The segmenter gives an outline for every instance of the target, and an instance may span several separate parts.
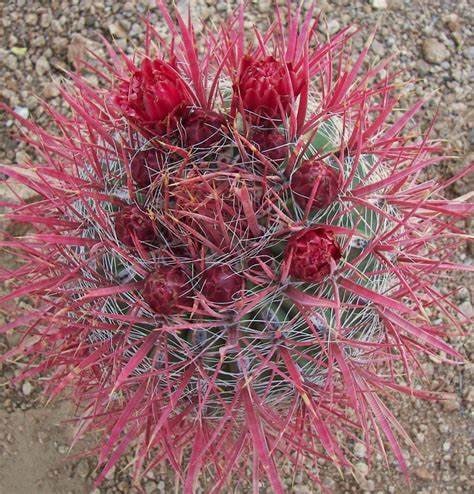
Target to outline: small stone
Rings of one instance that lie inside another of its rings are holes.
[[[69,43],[68,39],[64,37],[56,36],[52,39],[51,43],[51,47],[55,50],[59,52],[63,51],[64,50],[68,47]],[[73,34],[71,42],[71,46],[72,46],[72,42],[74,39],[75,34],[74,36]]]
[[[126,38],[127,37],[127,33],[122,26],[118,23],[113,23],[108,26],[109,33],[114,37],[122,38]]]
[[[77,465],[76,469],[76,473],[82,478],[86,478],[89,476],[90,468],[89,470],[89,465],[86,459],[82,459]]]
[[[5,66],[11,70],[16,70],[18,66],[18,63],[16,55],[10,54],[9,55],[3,58],[3,62],[5,65]]]
[[[71,42],[68,47],[67,56],[68,61],[74,65],[77,69],[80,65],[80,61],[84,58],[86,51],[88,43],[87,39],[78,33],[74,33],[71,38]]]
[[[42,76],[47,73],[50,69],[50,65],[47,59],[43,56],[42,56],[37,59],[35,66],[36,73],[40,76]]]
[[[156,493],[156,485],[155,483],[151,481],[147,481],[144,485],[144,490],[146,494],[152,494]]]
[[[366,450],[366,446],[362,443],[356,443],[354,449],[354,453],[357,457],[361,458],[365,458],[366,456],[367,451]]]
[[[43,92],[43,96],[47,99],[51,99],[56,97],[60,94],[59,90],[57,86],[58,85],[53,82],[49,82],[44,85]]]
[[[457,395],[454,393],[449,393],[446,395],[446,399],[442,401],[442,405],[445,410],[448,411],[456,411],[460,409],[460,404]]]
[[[329,34],[334,34],[340,30],[340,23],[335,19],[333,19],[329,21],[327,25],[327,30]]]
[[[433,480],[434,478],[431,472],[424,467],[420,467],[414,470],[414,472],[415,476],[421,480],[425,480],[425,481],[429,480]]]
[[[372,7],[377,10],[382,10],[387,8],[387,0],[371,0]]]
[[[270,0],[260,0],[258,3],[258,7],[259,11],[263,14],[267,14],[271,12],[271,7],[273,2]]]
[[[448,441],[446,441],[444,442],[442,447],[444,452],[448,452],[449,451],[451,447],[451,443]]]
[[[451,32],[455,32],[459,30],[460,28],[460,23],[459,16],[455,13],[451,13],[446,16],[443,19],[446,24],[448,28]]]
[[[465,394],[465,398],[466,402],[471,404],[474,403],[474,386],[470,386],[466,392]]]
[[[59,445],[58,447],[58,451],[61,455],[62,454],[66,455],[68,451],[68,447],[64,445]]]
[[[11,52],[15,55],[19,57],[21,57],[25,55],[27,51],[27,48],[25,47],[14,46],[11,48]]]
[[[52,18],[50,13],[46,13],[42,14],[40,22],[41,27],[46,28],[50,26]]]
[[[470,299],[470,293],[468,288],[464,286],[460,287],[456,295],[456,299],[460,302],[463,302]]]
[[[474,310],[472,305],[470,301],[466,299],[466,301],[460,304],[459,307],[460,310],[466,318],[470,319],[474,317]]]
[[[318,27],[319,31],[326,35],[328,34],[330,35],[334,34],[338,31],[340,30],[340,24],[338,20],[336,19],[332,19],[327,22],[321,22]]]
[[[109,470],[105,476],[105,477],[107,480],[111,480],[113,479],[115,475],[116,467],[114,466],[112,466]]]
[[[14,109],[15,112],[21,117],[25,119],[28,118],[29,114],[29,110],[27,107],[17,106]]]
[[[368,465],[366,463],[362,462],[359,462],[355,464],[356,473],[357,472],[361,477],[365,478],[367,476],[369,469]]]
[[[366,488],[367,491],[372,492],[375,490],[375,482],[371,479],[367,481]]]
[[[38,20],[38,15],[35,13],[30,13],[26,15],[24,19],[27,25],[34,26],[37,24]]]
[[[444,423],[441,423],[439,426],[439,431],[443,434],[447,434],[449,431],[450,430],[448,425]]]
[[[118,483],[117,488],[122,492],[129,492],[130,489],[129,486],[128,482],[124,480],[123,480]]]
[[[450,53],[446,46],[434,38],[427,38],[423,43],[422,48],[422,52],[425,60],[432,64],[439,64],[449,58]]]
[[[29,381],[25,381],[22,386],[22,392],[25,396],[29,396],[32,393],[33,389],[33,388],[30,382]]]

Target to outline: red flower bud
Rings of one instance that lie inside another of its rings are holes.
[[[291,238],[287,245],[285,253],[285,260],[289,260],[290,264],[289,270],[289,274],[297,280],[309,282],[318,282],[331,273],[334,265],[338,262],[341,257],[341,253],[340,248],[332,232],[322,227],[315,227],[300,231]]]
[[[115,102],[121,109],[123,113],[130,121],[146,130],[163,136],[179,117],[190,102],[190,98],[183,80],[169,64],[160,60],[144,59],[140,68],[135,70],[130,79],[121,83],[115,98]]]
[[[291,182],[291,189],[299,206],[304,209],[313,193],[313,188],[315,188],[311,209],[318,208],[324,208],[330,205],[336,198],[339,192],[340,182],[339,173],[321,160],[316,160],[305,160],[296,172],[292,175]]]
[[[136,206],[130,205],[132,206],[127,206],[117,213],[115,217],[115,231],[119,240],[129,247],[134,247],[133,237],[136,237],[139,242],[152,243],[156,237],[154,228],[154,224],[151,218]]]
[[[288,151],[288,142],[283,134],[276,130],[272,129],[273,130],[257,130],[252,133],[251,139],[257,146],[262,154],[271,160],[272,160],[278,164],[282,164],[287,157]]]
[[[182,138],[183,146],[188,147],[195,146],[204,147],[209,146],[219,141],[222,136],[221,128],[226,122],[224,115],[218,113],[213,111],[209,111],[198,108],[194,109],[188,109],[182,120]]]
[[[131,166],[131,174],[133,179],[138,186],[142,188],[148,187],[153,181],[156,176],[161,169],[163,164],[163,156],[162,152],[156,149],[148,149],[150,150],[141,151],[135,154],[132,159],[130,166]]]
[[[237,105],[241,104],[245,110],[255,116],[249,115],[250,119],[257,120],[261,117],[278,121],[291,112],[292,94],[296,97],[299,92],[295,83],[295,73],[291,65],[283,63],[270,56],[257,61],[250,56],[245,56],[241,62],[239,77],[234,89]]]
[[[227,303],[231,302],[233,298],[242,288],[243,281],[242,277],[226,265],[218,265],[207,269],[204,274],[204,282],[203,293],[209,301],[219,303]]]
[[[177,307],[189,305],[191,300],[187,292],[187,278],[184,272],[178,266],[159,266],[156,270],[149,274],[145,280],[142,295],[144,299],[153,311],[159,314],[165,315],[182,311],[184,307]]]

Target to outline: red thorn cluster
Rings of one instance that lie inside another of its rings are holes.
[[[130,163],[131,171],[131,175],[134,181],[139,187],[144,188],[148,187],[158,175],[163,166],[164,153],[156,148],[137,152],[132,158]]]
[[[291,189],[297,203],[301,208],[305,209],[309,201],[311,201],[310,209],[325,208],[334,202],[340,190],[340,180],[339,173],[334,169],[323,161],[318,159],[313,159],[304,161],[292,176],[291,181]]]
[[[249,114],[248,118],[258,121],[269,119],[276,121],[281,121],[283,117],[289,115],[293,98],[297,96],[299,92],[296,82],[296,74],[291,64],[285,64],[271,56],[260,59],[250,56],[244,56],[241,62],[238,80],[235,86],[236,100]]]
[[[182,132],[182,142],[184,147],[189,147],[196,146],[202,148],[208,148],[219,141],[222,137],[223,128],[226,124],[226,120],[225,116],[217,112],[198,108],[189,108],[181,120]]]
[[[320,282],[331,273],[341,257],[341,249],[335,238],[334,234],[330,230],[321,227],[317,227],[303,230],[291,237],[287,245],[285,256],[290,265],[289,270],[289,274],[297,280],[309,282]]]
[[[203,289],[205,295],[208,300],[215,303],[230,303],[243,287],[243,278],[232,270],[228,265],[217,265],[209,268],[205,271]]]
[[[181,116],[185,109],[191,102],[185,83],[174,67],[162,60],[145,58],[142,63],[140,68],[135,70],[131,77],[120,84],[119,89],[115,96],[115,101],[123,113],[131,122],[135,122],[142,128],[159,135],[163,135],[171,128],[176,126],[177,119]]]
[[[288,155],[289,147],[287,139],[282,133],[275,129],[271,129],[267,130],[254,130],[251,136],[251,140],[257,147],[262,154],[269,159],[280,165],[284,162]]]
[[[146,244],[147,243],[151,243],[156,239],[155,227],[154,223],[150,217],[136,206],[125,206],[115,215],[115,231],[119,240],[129,247],[135,247],[134,237],[139,242]]]
[[[176,266],[158,266],[155,270],[148,275],[145,280],[142,292],[143,297],[153,311],[161,315],[168,315],[172,313],[178,313],[184,310],[184,306],[189,305],[191,299],[187,293],[188,280],[182,269]]]

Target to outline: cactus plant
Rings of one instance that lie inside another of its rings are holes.
[[[466,235],[457,222],[472,212],[472,204],[443,198],[444,183],[422,179],[422,172],[442,161],[438,145],[408,129],[423,100],[404,112],[394,111],[398,96],[386,62],[363,72],[369,44],[352,63],[346,49],[354,31],[348,27],[324,42],[318,40],[313,6],[300,22],[300,13],[279,15],[268,32],[256,35],[255,44],[246,44],[242,7],[216,31],[208,30],[199,50],[191,22],[160,5],[171,32],[168,44],[148,25],[147,43],[135,61],[108,45],[113,64],[99,58],[102,87],[92,87],[77,73],[60,92],[72,109],[69,117],[49,109],[57,130],[49,132],[15,114],[38,157],[38,162],[0,168],[12,179],[36,191],[39,200],[6,205],[8,220],[30,223],[30,233],[16,239],[6,231],[1,245],[16,251],[22,263],[14,270],[1,269],[1,280],[10,280],[11,290],[1,301],[27,296],[33,301],[30,311],[0,329],[23,328],[24,337],[15,351],[31,358],[23,376],[46,375],[49,397],[69,389],[80,410],[80,434],[99,430],[103,437],[96,450],[101,468],[98,484],[126,451],[133,450],[136,479],[163,461],[175,470],[185,492],[193,492],[199,477],[212,476],[211,492],[219,492],[250,468],[255,492],[264,476],[275,492],[285,492],[279,465],[285,462],[319,482],[317,459],[328,459],[341,468],[351,468],[351,446],[356,438],[383,450],[385,437],[402,468],[406,469],[399,441],[407,438],[385,403],[385,395],[402,392],[428,398],[432,394],[414,389],[411,376],[420,354],[440,353],[455,362],[461,358],[444,340],[447,328],[430,320],[435,311],[460,330],[456,306],[439,293],[436,282],[445,271],[461,268],[452,261],[452,252]]]

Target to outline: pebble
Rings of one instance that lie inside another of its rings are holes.
[[[439,64],[446,60],[450,56],[450,52],[443,43],[434,38],[428,38],[423,41],[422,47],[422,52],[425,60],[432,64]]]
[[[372,5],[374,9],[381,10],[385,9],[388,7],[387,2],[387,0],[371,0],[371,5]]]
[[[327,22],[327,26],[323,26],[323,29],[325,29],[327,33],[331,35],[337,33],[340,29],[341,27],[339,21],[336,19],[332,19]]]
[[[34,26],[37,24],[38,20],[38,15],[35,13],[27,13],[24,19],[27,25]]]
[[[459,305],[460,310],[466,318],[473,318],[474,316],[474,310],[472,305],[470,301],[466,300]]]
[[[470,299],[470,292],[468,288],[464,286],[461,286],[458,291],[456,295],[456,299],[460,302],[463,302]]]
[[[7,68],[8,68],[13,71],[17,69],[18,65],[18,61],[16,56],[13,54],[9,54],[8,56],[4,57],[2,57],[3,62]]]
[[[52,82],[47,82],[44,86],[42,94],[47,99],[51,99],[57,97],[60,93],[60,92],[56,83]]]
[[[70,63],[76,66],[80,65],[80,60],[84,59],[87,47],[88,42],[86,38],[79,34],[76,33],[72,35],[71,42],[68,47],[67,54],[67,58]]]
[[[82,478],[86,478],[89,476],[90,468],[87,460],[85,459],[81,459],[77,465],[76,469],[76,473]]]
[[[29,396],[32,392],[33,391],[33,387],[29,381],[24,381],[22,385],[22,392],[25,396]]]
[[[359,442],[355,444],[354,449],[354,454],[359,458],[365,458],[367,453],[366,446],[362,443]]]
[[[105,476],[106,479],[108,480],[112,480],[114,478],[116,469],[116,467],[115,465],[111,467]]]
[[[19,106],[15,106],[17,107],[14,107],[14,111],[23,118],[26,119],[27,119],[29,115],[29,111],[28,107]]]
[[[451,393],[447,394],[446,399],[442,401],[442,405],[443,407],[446,411],[451,412],[456,411],[460,409],[460,405],[459,400],[456,394],[454,393]]]
[[[129,489],[129,484],[127,481],[123,480],[118,483],[117,488],[122,492],[129,492],[130,488]]]
[[[260,0],[258,3],[258,10],[263,14],[268,14],[271,12],[272,8],[273,0]]]
[[[474,403],[474,386],[469,386],[465,394],[465,398],[466,402],[470,404]]]
[[[446,452],[450,451],[451,447],[451,443],[449,441],[445,441],[443,444],[442,448],[444,452]]]
[[[421,480],[427,481],[428,480],[433,480],[433,475],[427,468],[423,467],[419,467],[414,470],[414,472],[415,476]]]
[[[369,471],[369,469],[368,465],[364,462],[357,462],[354,466],[357,473],[364,478],[366,477]]]
[[[127,36],[127,31],[118,23],[113,23],[108,26],[108,28],[110,33],[113,37],[126,38]]]
[[[47,59],[43,56],[42,56],[37,59],[37,60],[35,64],[35,68],[36,72],[40,77],[44,75],[48,72],[50,71],[50,65]]]
[[[57,446],[59,447],[57,448],[59,453],[65,455],[68,453],[69,448],[66,446],[61,444],[61,445]]]
[[[144,490],[146,494],[153,494],[157,492],[156,489],[156,485],[155,483],[151,481],[147,481],[144,485]]]

